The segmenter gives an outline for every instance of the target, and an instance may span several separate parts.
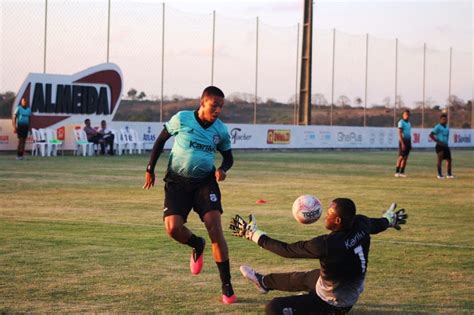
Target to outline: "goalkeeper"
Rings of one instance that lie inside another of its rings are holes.
[[[260,293],[266,293],[270,290],[291,291],[307,291],[307,294],[285,297],[278,297],[271,300],[266,306],[266,314],[344,314],[350,311],[364,289],[364,284],[370,246],[370,234],[377,234],[391,227],[400,230],[400,225],[406,223],[407,214],[404,209],[395,210],[397,204],[392,204],[388,210],[384,213],[382,218],[369,218],[363,215],[356,215],[356,206],[352,200],[345,198],[336,198],[330,205],[325,216],[325,227],[332,232],[306,241],[301,241],[290,244],[271,238],[258,228],[254,216],[250,215],[248,223],[238,214],[231,221],[230,227],[234,236],[243,237],[253,241],[263,248],[283,257],[292,258],[314,258],[320,260],[320,268],[306,272],[274,273],[265,275],[258,273],[248,266],[241,266],[240,270],[245,277],[256,285]]]

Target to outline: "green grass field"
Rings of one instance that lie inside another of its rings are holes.
[[[13,155],[0,155],[0,313],[46,313],[105,312],[109,313],[152,312],[167,314],[186,313],[262,313],[266,302],[273,297],[291,294],[282,292],[259,295],[256,289],[239,274],[238,265],[249,264],[262,273],[313,269],[319,267],[319,261],[284,259],[259,248],[252,242],[232,237],[227,230],[228,222],[233,214],[256,214],[260,227],[271,236],[287,241],[307,239],[326,232],[321,221],[305,226],[297,223],[291,215],[291,204],[298,195],[310,193],[318,196],[326,207],[334,197],[350,197],[357,203],[359,213],[377,217],[394,201],[408,210],[409,221],[402,231],[389,230],[372,238],[365,292],[353,309],[352,314],[474,314],[474,234],[473,230],[474,178],[474,151],[453,150],[455,180],[436,180],[435,155],[432,151],[413,151],[410,159],[406,179],[393,178],[395,151],[317,152],[235,152],[235,164],[226,181],[221,184],[224,208],[223,221],[230,250],[233,282],[240,303],[228,306],[220,303],[220,285],[217,270],[211,256],[210,245],[206,248],[204,269],[200,276],[192,276],[189,271],[190,249],[168,238],[164,230],[161,214],[163,198],[162,178],[168,154],[163,155],[157,166],[157,184],[151,192],[142,190],[144,171],[149,156],[28,158],[24,161],[15,161]],[[191,213],[187,225],[200,236],[207,234],[196,213]],[[256,205],[256,199],[268,200],[266,205]]]

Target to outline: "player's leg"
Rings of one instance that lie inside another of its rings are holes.
[[[396,166],[395,177],[399,177],[401,165],[403,160],[403,153],[401,144],[399,141],[398,159],[397,157]]]
[[[447,178],[450,179],[454,178],[454,176],[452,174],[452,162],[451,153],[449,147],[447,147],[446,149],[445,147],[445,152],[444,156],[446,160],[447,172]]]
[[[211,246],[214,260],[218,268],[222,286],[222,291],[223,295],[222,299],[224,303],[228,304],[236,302],[236,297],[233,290],[231,282],[230,265],[227,243],[226,242],[222,228],[220,211],[209,211],[204,214],[203,219],[212,244]]]
[[[25,145],[26,141],[26,137],[22,137],[24,136],[18,138],[17,156],[17,157],[22,158],[23,158],[24,154]]]
[[[315,269],[310,271],[300,272],[278,273],[270,273],[266,275],[263,275],[262,282],[265,287],[272,290],[288,291],[292,292],[301,291],[311,292],[310,291],[315,289],[316,283],[319,277],[320,273],[320,269]]]
[[[442,162],[444,157],[444,153],[443,150],[436,147],[437,161],[437,165],[436,163],[438,175],[437,176],[438,179],[442,179],[444,178],[442,172]]]
[[[309,292],[314,289],[321,270],[317,269],[304,272],[278,273],[272,273],[264,275],[257,272],[250,267],[245,265],[240,267],[240,271],[245,278],[254,283],[259,291],[264,294],[270,290],[291,291],[289,292],[300,291],[304,291]]]
[[[270,315],[277,314],[286,314],[290,315],[297,314],[345,314],[350,311],[351,307],[340,308],[332,306],[321,300],[313,289],[310,293],[296,296],[273,298],[266,306],[265,313]]]
[[[203,265],[202,253],[204,252],[205,243],[204,239],[193,234],[185,225],[187,217],[191,209],[193,200],[192,199],[185,183],[167,182],[165,184],[165,199],[163,215],[164,218],[165,228],[168,235],[180,243],[188,245],[193,249],[190,261],[190,266],[192,274],[199,274]]]

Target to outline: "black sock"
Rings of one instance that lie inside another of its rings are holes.
[[[448,176],[452,176],[452,171],[450,166],[447,170],[447,174]]]
[[[256,277],[260,285],[260,286],[266,290],[273,290],[269,288],[265,285],[264,280],[264,276],[258,273],[256,273]]]
[[[196,236],[197,235],[192,234],[192,235],[188,241],[185,243],[189,246],[196,249],[198,251],[202,251],[202,243],[201,238]]]
[[[442,176],[442,170],[441,166],[439,167],[437,167],[439,177],[440,176]]]
[[[400,173],[400,167],[396,167],[396,173]]]
[[[404,173],[405,167],[401,167],[400,169],[400,173]]]
[[[223,286],[227,284],[230,284],[231,277],[230,270],[230,264],[229,260],[227,260],[223,262],[216,262],[219,272],[219,273]]]

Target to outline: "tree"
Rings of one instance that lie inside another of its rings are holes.
[[[390,106],[391,98],[387,96],[387,97],[384,98],[383,101],[382,101],[385,107],[386,108],[390,108]]]
[[[129,99],[135,100],[136,98],[136,96],[138,92],[136,89],[132,88],[127,92],[127,97],[128,95]]]
[[[342,107],[346,107],[350,106],[351,101],[350,100],[346,95],[340,95],[336,102],[337,105]]]
[[[361,105],[363,101],[361,97],[356,97],[354,100],[354,102],[358,105],[356,106],[361,107]]]
[[[318,106],[319,106],[319,109],[322,106],[327,106],[328,104],[328,102],[324,95],[320,93],[317,93],[312,96],[312,100],[314,100],[314,102],[313,103]]]
[[[143,92],[139,92],[141,93],[137,96],[138,100],[143,100],[147,95],[146,96],[145,92],[141,91]]]

